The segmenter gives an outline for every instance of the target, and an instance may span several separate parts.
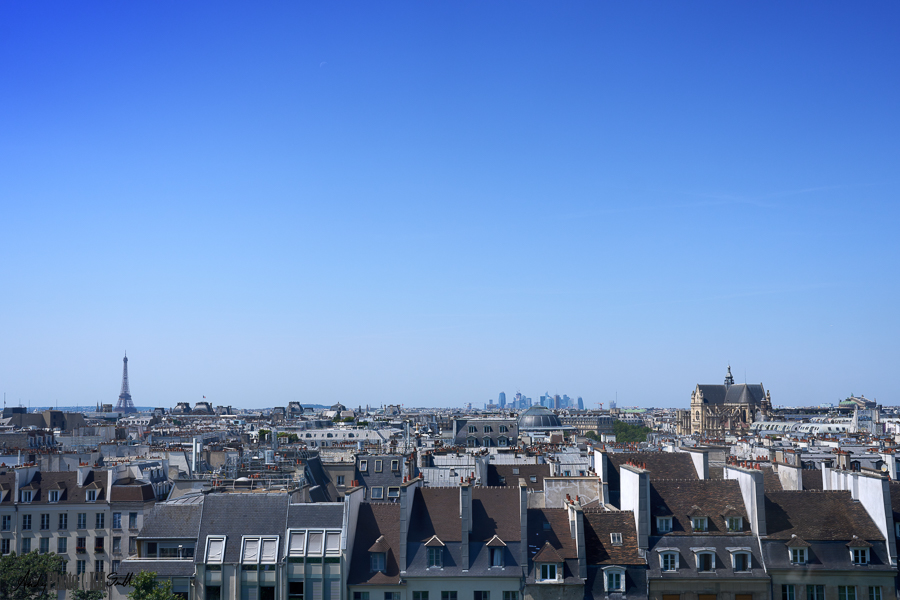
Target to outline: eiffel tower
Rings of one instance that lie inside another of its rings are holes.
[[[128,370],[127,365],[128,361],[127,352],[123,360],[123,371],[121,391],[115,409],[116,412],[132,413],[137,412],[132,401],[132,399],[129,388],[128,377]]]

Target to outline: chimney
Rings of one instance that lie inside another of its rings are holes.
[[[519,562],[523,570],[523,576],[527,576],[528,563],[527,526],[528,519],[527,508],[527,504],[528,500],[527,495],[527,485],[524,478],[519,478],[518,482],[519,490],[520,526],[520,533],[521,537]]]
[[[400,536],[399,563],[401,575],[405,575],[408,563],[407,552],[407,543],[412,510],[415,497],[415,491],[419,486],[422,480],[418,477],[403,483],[400,488]]]
[[[620,468],[620,483],[621,491],[620,502],[622,510],[631,510],[634,515],[639,548],[644,552],[649,548],[650,516],[650,494],[649,471],[635,465],[623,464]]]
[[[567,508],[570,526],[570,533],[572,538],[576,540],[577,555],[579,572],[579,577],[583,579],[587,579],[586,549],[584,532],[583,513],[583,509],[577,498],[576,501],[568,503]]]
[[[91,470],[91,466],[89,464],[83,465],[79,463],[77,470],[77,474],[76,478],[77,486],[80,488],[84,486],[87,477]]]
[[[469,539],[472,526],[472,487],[468,481],[463,481],[460,486],[460,508],[461,530],[461,549],[462,555],[461,559],[463,572],[468,572],[470,564],[469,549]]]
[[[761,537],[767,535],[764,489],[764,478],[761,470],[733,465],[726,465],[724,469],[724,480],[737,480],[740,487],[746,511],[749,517],[752,532],[756,535]]]

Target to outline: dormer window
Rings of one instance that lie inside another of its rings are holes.
[[[362,473],[367,471],[367,460],[363,459],[359,461],[359,469]]]
[[[97,490],[87,490],[86,493],[86,501],[89,502],[95,502],[97,498]]]
[[[477,430],[475,426],[468,426],[468,433],[472,434],[473,433],[477,433]]]
[[[20,501],[23,503],[28,503],[32,502],[33,492],[30,490],[22,490],[20,493]]]
[[[725,548],[731,553],[732,559],[732,567],[734,572],[747,572],[751,570],[751,555],[749,547],[742,547],[738,548]]]
[[[539,563],[539,581],[557,581],[558,579],[559,565],[554,563]]]
[[[806,564],[807,560],[807,549],[804,547],[794,547],[790,549],[790,559],[792,564]]]
[[[58,490],[51,490],[49,493],[49,502],[51,503],[55,503],[59,502],[60,496],[60,491]]]
[[[610,533],[611,543],[614,546],[621,546],[623,542],[622,541],[622,533]]]
[[[869,548],[865,547],[851,547],[850,551],[851,553],[851,560],[854,565],[867,565],[869,562]]]
[[[657,530],[659,534],[668,533],[672,531],[672,517],[656,517]]]
[[[715,570],[715,555],[713,551],[701,551],[696,553],[697,566],[697,570],[701,572],[710,572]]]
[[[691,518],[691,524],[693,532],[708,532],[708,521],[707,517],[703,516],[697,516]]]
[[[608,568],[605,573],[604,583],[605,585],[605,591],[608,593],[620,593],[625,591],[624,585],[625,579],[625,574],[623,569],[619,568]]]
[[[382,460],[375,460],[375,472],[378,473],[382,472]]]
[[[674,550],[670,550],[666,551],[661,551],[659,555],[660,557],[660,569],[663,571],[673,572],[679,568],[679,553]]]
[[[226,539],[226,536],[211,536],[207,538],[206,563],[215,564],[220,564],[223,562]]]
[[[428,568],[442,568],[442,561],[443,547],[429,547],[428,549],[427,564]]]
[[[392,460],[391,463],[391,470],[394,471],[399,471],[399,460]]]
[[[726,521],[728,532],[739,532],[743,530],[742,517],[728,517]]]
[[[490,549],[490,567],[503,567],[503,547],[495,547]]]
[[[386,553],[382,552],[370,552],[370,570],[373,572],[384,572],[385,568],[386,558]]]

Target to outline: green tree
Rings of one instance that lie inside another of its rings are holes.
[[[180,598],[173,593],[171,581],[167,580],[161,583],[157,581],[155,572],[140,571],[130,582],[134,589],[127,597],[131,600],[180,600]]]
[[[638,442],[645,442],[647,434],[651,432],[650,428],[637,425],[632,425],[618,420],[613,423],[614,431],[617,443]]]
[[[46,600],[55,599],[57,595],[56,589],[52,581],[52,577],[60,572],[64,560],[56,554],[40,554],[35,551],[23,555],[9,554],[0,558],[0,598],[7,600]]]
[[[80,590],[75,590],[73,594],[74,600],[102,600],[106,597],[107,593],[99,590],[88,590],[78,589]]]

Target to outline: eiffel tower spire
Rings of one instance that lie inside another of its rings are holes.
[[[129,413],[137,412],[133,404],[129,388],[128,377],[128,363],[127,352],[123,360],[123,371],[121,391],[114,411]]]

